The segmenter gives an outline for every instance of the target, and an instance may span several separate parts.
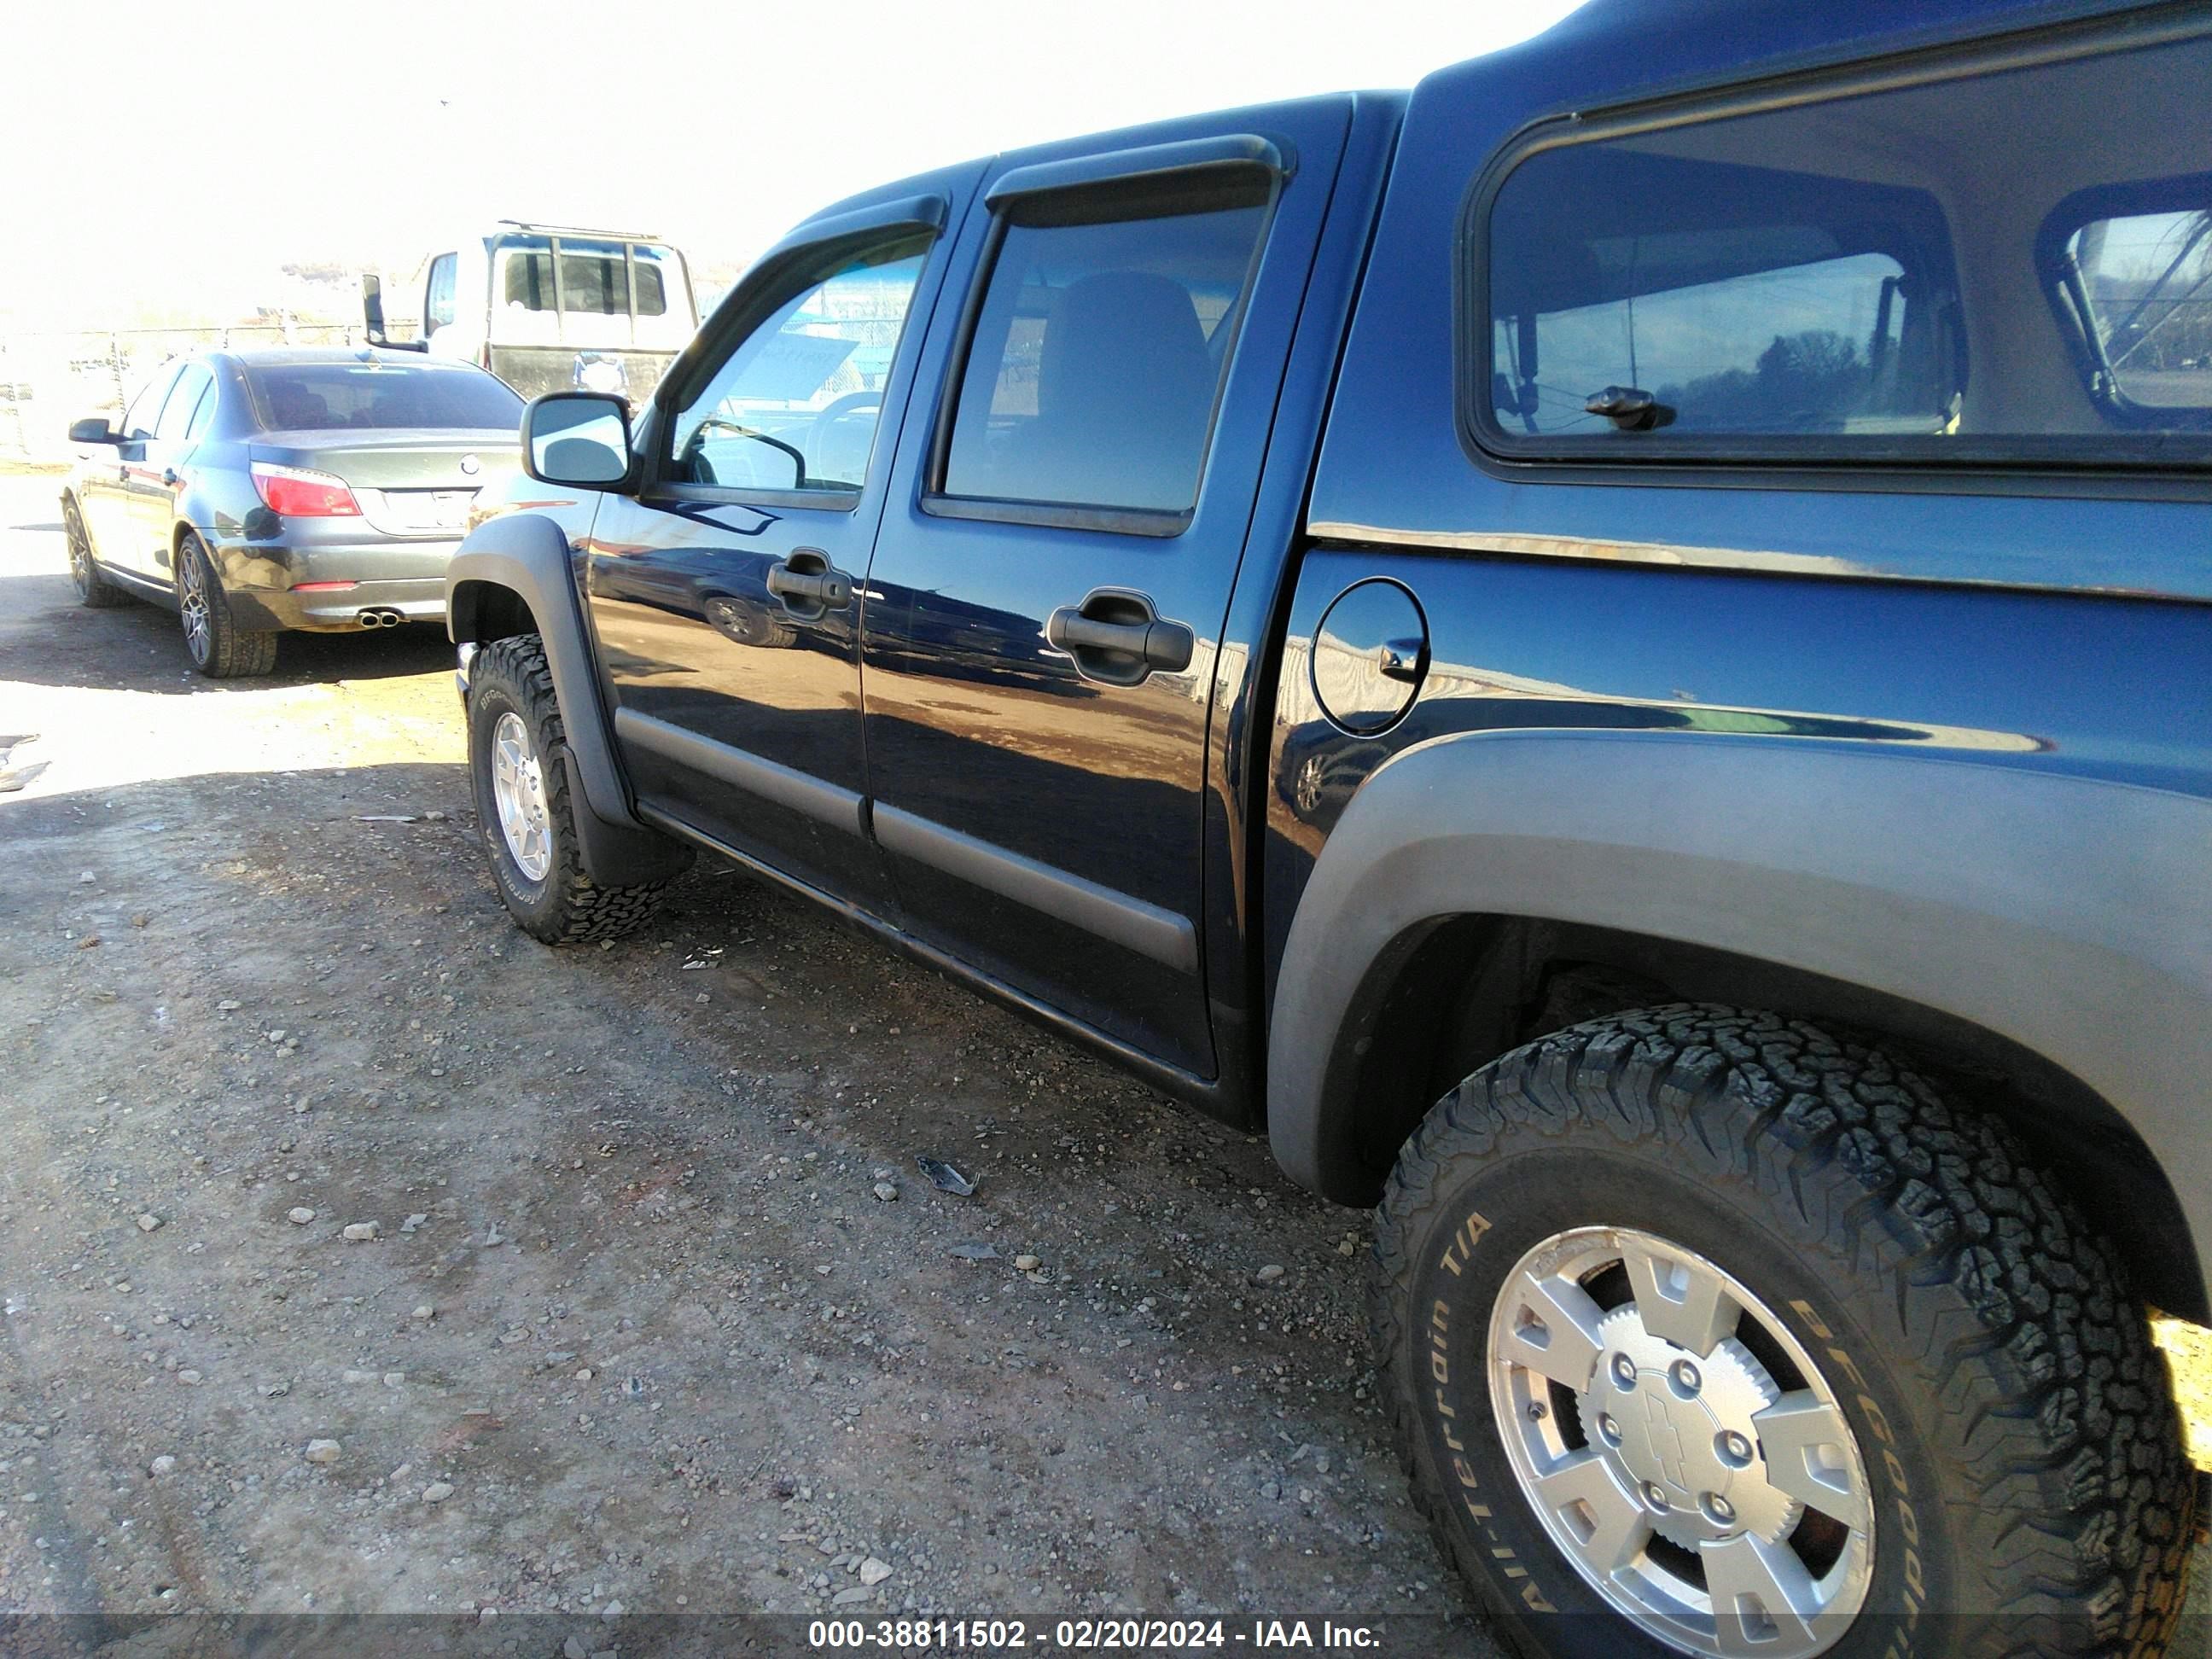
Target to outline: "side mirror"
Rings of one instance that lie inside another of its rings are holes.
[[[86,445],[118,444],[123,441],[121,434],[112,431],[106,416],[94,416],[79,420],[72,423],[69,430],[69,441],[73,444]]]
[[[633,466],[628,403],[617,396],[582,392],[558,392],[543,395],[526,405],[522,419],[521,435],[525,470],[534,480],[562,487],[618,490],[630,477]]]
[[[386,328],[381,298],[380,277],[373,273],[365,273],[362,278],[362,303],[367,337],[371,344],[381,346],[386,343]]]

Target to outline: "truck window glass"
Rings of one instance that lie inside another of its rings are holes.
[[[432,263],[428,280],[425,301],[424,331],[426,335],[453,323],[457,314],[456,277],[457,255],[449,253],[438,256]]]
[[[665,314],[667,307],[665,287],[661,269],[662,252],[639,245],[635,247],[634,270],[635,281],[635,314],[641,317],[659,317]]]
[[[1488,309],[1466,378],[1474,435],[1500,453],[1589,459],[2028,462],[2212,459],[2212,280],[2211,188],[2188,189],[2183,163],[2202,169],[2202,87],[2212,80],[2212,46],[2198,39],[1656,126],[1625,125],[1564,144],[1539,139],[1495,191],[1471,246]],[[2145,203],[2142,179],[2175,180]],[[2003,143],[1966,142],[1965,135],[2002,131]]]
[[[2156,422],[2212,410],[2212,179],[2189,191],[2202,206],[2092,219],[2067,237],[2066,258],[2085,318],[2101,396],[2118,417]]]
[[[497,378],[468,368],[422,365],[247,362],[244,371],[260,426],[270,430],[313,430],[345,428],[444,428],[512,431],[519,427],[523,401]]]
[[[624,247],[619,243],[574,241],[564,239],[562,248],[562,307],[569,313],[622,316],[629,313],[629,276]]]
[[[811,276],[740,340],[703,387],[671,421],[670,482],[762,489],[849,491],[860,489],[869,463],[883,398],[913,293],[927,256],[929,237],[908,234],[860,253],[842,256],[832,272]]]
[[[1194,507],[1218,391],[1268,210],[1267,188],[1255,185],[1206,208],[1090,222],[1077,213],[1006,225],[959,384],[941,490],[947,495],[1179,514]]]
[[[560,304],[567,314],[659,317],[666,313],[665,287],[661,271],[662,251],[642,245],[634,245],[637,303],[632,312],[624,244],[613,240],[562,238]],[[532,312],[552,313],[555,306],[554,258],[549,238],[509,238],[502,246],[501,301],[506,306]]]

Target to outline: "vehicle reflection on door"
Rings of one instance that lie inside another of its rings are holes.
[[[608,499],[594,526],[588,573],[590,603],[628,763],[641,801],[827,890],[860,898],[882,894],[878,862],[861,836],[857,592],[817,573],[843,574],[818,544],[839,542],[844,515],[651,497]]]

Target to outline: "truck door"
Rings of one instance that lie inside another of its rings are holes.
[[[1105,155],[1063,151],[1000,167],[962,236],[972,291],[957,328],[938,330],[921,384],[940,389],[933,410],[918,396],[868,580],[864,655],[872,821],[912,931],[1017,990],[1200,1079],[1216,1073],[1199,941],[1205,744],[1216,650],[1250,517],[1275,401],[1347,125],[1348,103],[1319,100],[1251,115],[1176,125],[1160,143]]]
[[[921,313],[942,273],[938,234],[948,203],[930,196],[849,216],[774,250],[718,315],[717,334],[656,397],[646,483],[636,497],[607,497],[594,520],[587,569],[588,602],[625,760],[641,804],[847,901],[881,908],[887,891],[879,861],[865,839],[858,631],[860,595],[915,350],[905,322]]]

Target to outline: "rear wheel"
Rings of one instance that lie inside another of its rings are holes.
[[[88,608],[115,608],[129,602],[130,594],[106,579],[98,568],[81,511],[74,497],[64,497],[63,504],[64,524],[71,578],[81,605]]]
[[[1402,1154],[1381,1211],[1374,1321],[1401,1451],[1443,1546],[1528,1651],[1555,1656],[1667,1652],[1765,1656],[2155,1652],[2179,1613],[2195,1494],[2161,1362],[2112,1256],[1992,1121],[1958,1109],[1884,1054],[1773,1016],[1682,1005],[1587,1023],[1544,1038],[1478,1071],[1434,1109]]]
[[[187,531],[177,548],[174,563],[180,621],[186,648],[198,672],[209,678],[236,678],[267,674],[275,667],[278,638],[273,632],[245,632],[239,629],[213,562],[198,536]]]
[[[467,712],[472,785],[495,883],[513,917],[526,933],[550,945],[575,944],[618,937],[641,925],[653,913],[665,883],[611,886],[594,882],[582,869],[566,767],[560,761],[566,733],[541,639],[532,634],[498,640],[478,652],[471,663]]]

